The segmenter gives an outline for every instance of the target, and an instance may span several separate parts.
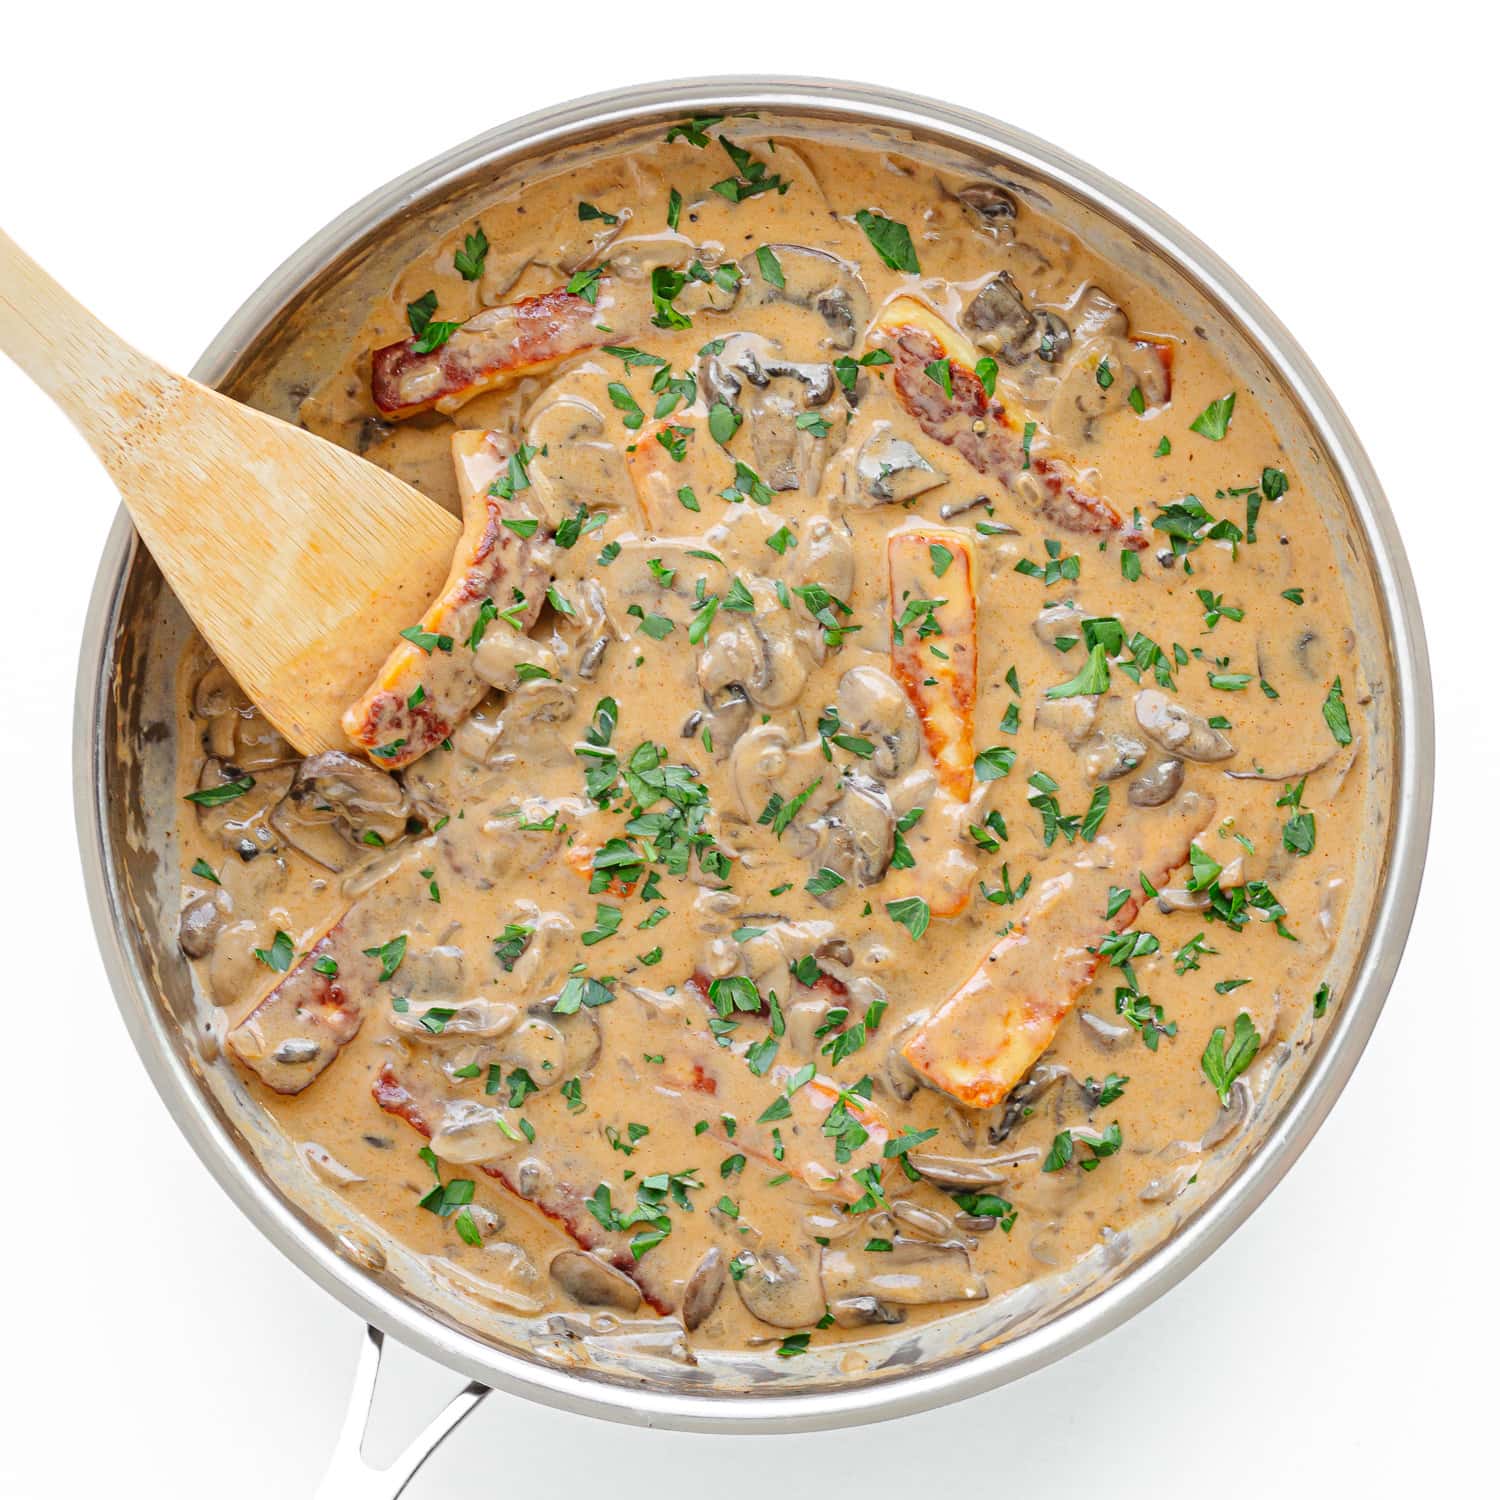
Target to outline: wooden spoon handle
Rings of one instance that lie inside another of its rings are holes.
[[[144,424],[159,419],[163,405],[181,395],[182,380],[135,349],[98,320],[0,230],[0,346],[69,417],[112,471],[116,470],[121,451]]]

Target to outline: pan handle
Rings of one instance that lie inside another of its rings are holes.
[[[329,1464],[313,1500],[397,1500],[418,1470],[445,1439],[491,1391],[485,1385],[471,1380],[427,1425],[386,1468],[377,1469],[365,1461],[363,1447],[376,1388],[385,1337],[381,1330],[367,1325],[344,1422]]]

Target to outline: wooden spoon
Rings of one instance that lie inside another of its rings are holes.
[[[273,724],[303,753],[349,746],[338,716],[369,682],[402,630],[415,622],[444,583],[461,526],[454,516],[392,475],[315,435],[246,407],[152,362],[100,323],[0,231],[0,347],[65,411],[110,472],[139,533],[175,594],[226,668]]]

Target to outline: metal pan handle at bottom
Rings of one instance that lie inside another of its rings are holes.
[[[419,1469],[446,1438],[491,1391],[485,1385],[471,1380],[386,1467],[377,1469],[366,1461],[363,1450],[379,1374],[385,1334],[371,1325],[366,1327],[347,1410],[329,1465],[314,1495],[314,1500],[397,1500]]]

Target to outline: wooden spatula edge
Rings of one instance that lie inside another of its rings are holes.
[[[303,753],[349,745],[338,718],[369,680],[404,628],[414,623],[448,576],[460,522],[446,510],[378,467],[305,431],[242,405],[156,364],[105,327],[0,232],[0,346],[57,402],[88,440],[114,479],[138,531],[179,600],[226,667],[277,728]]]

